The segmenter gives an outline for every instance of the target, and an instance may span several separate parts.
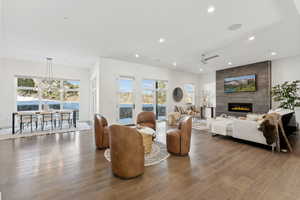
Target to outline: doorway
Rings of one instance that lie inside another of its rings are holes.
[[[142,87],[143,91],[142,98],[142,110],[145,111],[150,111],[155,113],[156,115],[157,120],[164,120],[166,119],[167,99],[167,81],[155,80],[150,80],[146,79],[142,81]]]
[[[135,109],[134,87],[135,80],[134,77],[128,77],[120,76],[118,80],[118,106],[117,104],[118,112],[118,122],[121,124],[132,124],[134,123]]]

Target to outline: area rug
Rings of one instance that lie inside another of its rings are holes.
[[[74,127],[70,128],[69,127],[68,125],[64,125],[62,129],[56,129],[52,130],[48,127],[47,126],[45,131],[39,131],[41,130],[30,132],[32,131],[26,130],[22,133],[20,133],[12,134],[12,132],[11,128],[1,129],[0,130],[0,140],[13,139],[17,138],[21,138],[46,135],[61,133],[64,133],[80,131],[84,131],[91,130],[91,127],[88,122],[77,122],[77,126],[75,129]]]
[[[209,128],[208,129],[206,120],[201,120],[197,121],[194,121],[192,127],[193,129],[198,130],[208,130]]]
[[[169,157],[169,153],[167,152],[167,148],[165,144],[155,141],[152,145],[152,152],[148,154],[145,154],[145,157],[144,166],[148,166],[155,165],[165,160]],[[104,153],[105,158],[110,162],[111,162],[110,149],[106,149]]]

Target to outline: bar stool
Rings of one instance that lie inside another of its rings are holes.
[[[47,127],[49,121],[51,124],[51,130],[53,130],[54,114],[53,112],[49,112],[43,111],[44,112],[40,112],[41,119],[40,117],[41,123],[41,130],[43,131],[45,128],[45,123]]]
[[[38,122],[37,115],[33,112],[28,112],[24,113],[22,112],[18,112],[17,114],[20,127],[20,133],[22,133],[24,128],[25,128],[25,124],[28,127],[30,124],[31,132],[33,131],[33,123],[35,123],[35,126],[36,130],[38,126]]]
[[[59,114],[60,116],[59,120],[60,124],[60,128],[62,129],[63,123],[64,121],[68,122],[69,126],[70,129],[72,125],[72,116],[71,118],[72,111],[67,111],[66,109],[65,111],[61,111]]]

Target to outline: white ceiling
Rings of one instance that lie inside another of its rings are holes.
[[[85,67],[89,67],[95,63],[99,57],[106,57],[170,68],[198,73],[200,68],[204,69],[203,73],[208,71],[227,67],[229,60],[234,66],[269,59],[275,59],[300,54],[300,16],[297,11],[295,2],[300,0],[191,0],[186,1],[166,0],[129,0],[125,1],[113,0],[2,0],[2,24],[1,29],[3,38],[6,43],[5,56],[13,58],[36,60],[43,60],[48,56],[55,58],[56,63]],[[200,61],[201,54],[205,52],[209,55],[217,53],[221,57],[211,61],[206,65],[202,65]],[[237,31],[229,31],[226,27],[237,23],[242,24],[242,28]],[[215,6],[216,10],[214,14],[207,14],[207,8],[211,5]],[[257,36],[255,40],[250,42],[246,39],[253,35]],[[162,44],[157,43],[162,36],[167,41]],[[269,56],[271,51],[277,51],[277,55],[273,57]],[[133,55],[137,53],[141,56],[137,59]],[[177,63],[176,67],[172,66],[173,61]]]

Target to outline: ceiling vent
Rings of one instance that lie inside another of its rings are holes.
[[[218,54],[212,56],[206,57],[205,53],[204,55],[203,53],[201,56],[201,61],[203,64],[207,64],[208,61],[219,57],[219,55],[216,55]]]
[[[239,30],[242,26],[242,24],[233,24],[229,26],[228,29],[228,30],[233,31]]]

